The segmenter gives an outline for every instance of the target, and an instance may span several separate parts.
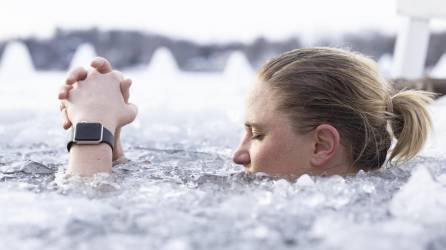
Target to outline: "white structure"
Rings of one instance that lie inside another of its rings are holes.
[[[92,44],[81,44],[77,49],[71,61],[70,65],[70,69],[81,66],[84,67],[89,67],[92,60],[94,58],[97,56],[95,49]]]
[[[226,62],[224,73],[226,75],[232,75],[236,76],[245,75],[250,75],[254,72],[248,60],[245,55],[245,54],[240,51],[236,51],[231,53],[227,61]]]
[[[0,63],[0,74],[13,74],[22,75],[28,73],[34,72],[34,68],[30,54],[27,48],[23,43],[17,42],[11,42],[7,44],[7,45],[3,53],[2,59]]]
[[[446,0],[398,0],[398,13],[405,16],[406,19],[404,24],[401,28],[397,40],[394,55],[393,77],[416,78],[422,77],[424,73],[424,66],[426,58],[429,39],[429,20],[433,18],[446,18]]]
[[[446,78],[446,53],[442,55],[442,56],[437,63],[430,73],[430,77],[437,78]]]
[[[179,71],[176,61],[170,50],[164,47],[159,47],[154,53],[149,64],[148,69],[149,72],[155,74],[167,74],[174,73]]]

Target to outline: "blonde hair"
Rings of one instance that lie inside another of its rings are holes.
[[[289,116],[296,131],[300,133],[306,133],[324,123],[332,124],[341,134],[341,143],[350,151],[354,166],[358,169],[370,170],[381,167],[386,159],[394,137],[397,141],[389,157],[389,162],[396,162],[409,160],[417,154],[424,144],[431,126],[431,121],[426,106],[432,102],[433,94],[428,92],[409,90],[397,92],[379,75],[375,61],[360,54],[344,50],[332,48],[308,48],[289,51],[269,61],[259,70],[258,75],[263,82],[267,83],[279,98],[279,103],[277,109],[284,112]]]

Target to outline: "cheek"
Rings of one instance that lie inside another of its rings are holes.
[[[290,151],[287,145],[285,145],[279,140],[275,140],[272,138],[266,139],[266,137],[263,141],[259,141],[252,144],[250,153],[251,157],[252,170],[261,172],[270,173],[270,174],[274,173],[278,170],[282,171],[280,166],[283,165],[286,158],[290,155]]]
[[[264,141],[255,142],[251,147],[250,157],[251,156],[252,171],[264,172],[270,174],[296,174],[306,167],[307,158],[309,154],[308,152],[308,144],[303,138],[286,135],[279,135],[275,137],[265,138]]]

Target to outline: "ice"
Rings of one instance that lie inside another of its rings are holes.
[[[353,221],[340,219],[333,215],[321,217],[317,219],[311,231],[312,236],[323,241],[319,249],[343,249],[347,250],[366,249],[378,249],[382,250],[403,249],[423,249],[426,244],[426,237],[422,237],[423,233],[422,227],[401,221],[392,220],[378,224],[364,223],[356,223]],[[413,241],[407,241],[411,238],[417,239]]]
[[[425,155],[435,156],[436,155],[445,155],[444,144],[446,137],[446,129],[444,129],[446,126],[446,116],[443,115],[445,110],[446,102],[446,97],[443,96],[436,100],[433,104],[429,106],[429,111],[431,115],[433,123],[433,130],[431,135],[428,139],[428,143],[424,148],[422,152]]]
[[[296,185],[303,187],[309,186],[313,186],[314,184],[314,182],[309,175],[305,174],[301,176],[300,176],[296,182]]]
[[[160,249],[165,250],[189,250],[193,249],[188,242],[187,239],[173,239],[166,242],[166,244]]]
[[[84,67],[88,68],[91,62],[91,60],[97,56],[97,54],[93,45],[86,43],[79,45],[71,61],[70,66],[69,68],[72,69],[76,67]]]
[[[434,67],[429,73],[430,77],[437,78],[446,78],[446,53],[444,54],[443,54],[437,63]]]
[[[264,174],[249,175],[231,161],[232,152],[239,142],[243,127],[244,98],[253,79],[253,72],[238,73],[230,77],[225,74],[196,74],[182,72],[166,62],[161,70],[150,73],[150,69],[124,71],[125,76],[133,80],[131,100],[139,106],[138,119],[123,130],[124,146],[130,161],[114,166],[113,173],[86,178],[65,176],[65,170],[68,158],[65,146],[66,134],[63,129],[56,94],[65,77],[65,72],[37,72],[25,73],[18,77],[0,74],[0,232],[4,249],[245,249],[446,249],[446,223],[446,159],[444,153],[446,119],[444,115],[446,99],[441,98],[429,107],[436,132],[420,156],[405,164],[368,173],[363,171],[354,176],[319,177],[304,175],[294,181],[272,178]],[[155,61],[172,62],[172,56],[155,56]]]
[[[0,166],[0,172],[8,174],[16,173],[20,172],[28,174],[49,174],[54,173],[54,171],[48,167],[40,163],[32,161],[27,161],[23,162],[16,162],[10,165],[2,166]]]
[[[28,74],[34,72],[34,68],[30,54],[27,48],[23,43],[19,42],[9,42],[6,47],[3,54],[0,64],[0,75],[7,75],[11,77],[20,77],[24,75],[24,74]]]
[[[400,217],[405,219],[418,221],[424,223],[433,224],[437,223],[444,224],[446,223],[446,186],[435,181],[428,168],[421,166],[419,168],[415,169],[410,179],[395,195],[390,205],[390,210],[396,217]]]

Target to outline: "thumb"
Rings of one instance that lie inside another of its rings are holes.
[[[124,79],[120,84],[121,92],[123,96],[124,100],[125,103],[127,104],[129,100],[130,94],[129,90],[132,83],[132,80],[130,79]]]
[[[104,74],[108,73],[112,71],[112,67],[110,62],[106,59],[102,57],[95,57],[91,63],[91,67],[95,68],[98,72]]]
[[[68,116],[67,109],[65,108],[63,108],[62,112],[63,116],[64,124],[63,122],[63,127],[65,130],[69,129],[72,125],[71,121],[70,121]]]
[[[127,103],[125,110],[126,108],[126,113],[124,117],[124,124],[128,124],[134,121],[137,115],[138,111],[138,110],[137,106],[131,103],[129,103],[128,105]]]

